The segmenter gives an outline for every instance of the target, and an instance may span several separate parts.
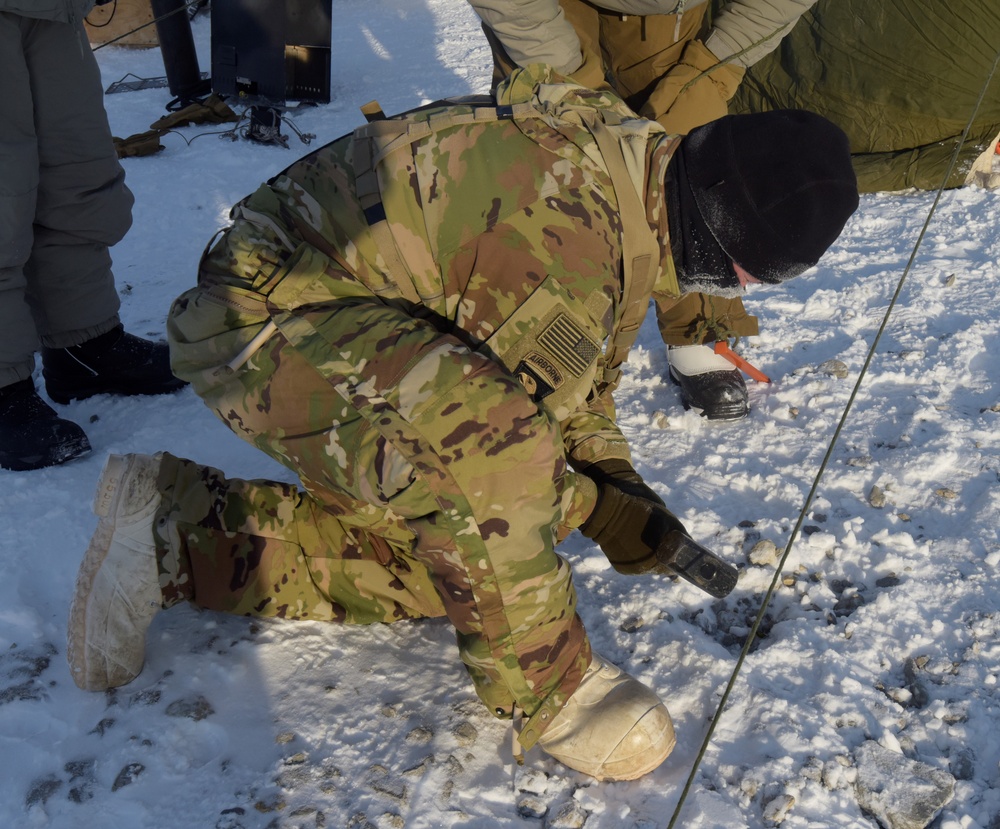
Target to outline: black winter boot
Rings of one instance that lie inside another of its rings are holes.
[[[152,395],[174,392],[186,384],[174,376],[170,370],[168,346],[164,343],[155,343],[126,333],[120,325],[110,331],[77,346],[59,349],[42,348],[43,373],[47,393],[55,402],[64,404],[75,399],[82,399],[104,393],[123,395]]]
[[[715,421],[731,421],[746,417],[750,410],[748,391],[740,370],[722,356],[717,355],[710,346],[694,345],[690,346],[669,346],[668,351],[669,378],[681,388],[683,405],[688,409],[692,409],[708,420]]]
[[[59,417],[54,410],[43,401],[36,391],[32,380],[26,379],[0,389],[0,468],[16,471],[27,471],[60,464],[86,454],[92,449],[86,435],[77,424]]]

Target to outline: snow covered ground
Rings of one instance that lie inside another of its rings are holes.
[[[867,195],[842,237],[817,268],[784,287],[752,290],[747,303],[761,319],[762,335],[740,346],[775,382],[751,387],[753,413],[744,423],[711,426],[680,406],[652,320],[644,328],[618,396],[623,427],[633,443],[638,467],[701,541],[741,567],[739,586],[719,602],[683,583],[616,576],[594,545],[575,535],[562,548],[574,567],[582,615],[597,649],[659,691],[675,716],[679,745],[665,766],[637,783],[598,784],[532,752],[524,769],[512,764],[509,728],[482,710],[461,667],[450,626],[437,621],[368,628],[253,621],[179,607],[158,616],[149,635],[147,668],[134,683],[107,695],[77,691],[65,667],[65,624],[76,569],[96,521],[89,510],[92,491],[106,453],[168,451],[221,467],[233,476],[287,478],[289,474],[228,432],[190,391],[160,399],[93,399],[71,405],[66,413],[86,427],[96,451],[65,467],[29,473],[0,472],[0,826],[63,829],[268,829],[312,827],[665,827],[671,820],[724,690],[933,201],[932,194]],[[675,823],[687,829],[874,827],[882,806],[865,799],[865,780],[905,812],[926,788],[918,774],[954,790],[933,825],[938,829],[1000,829],[1000,591],[993,577],[1000,560],[1000,296],[1000,194],[968,188],[944,194],[779,578],[758,642],[747,656]],[[199,254],[235,202],[307,150],[289,129],[290,150],[202,134],[218,128],[191,127],[164,138],[164,153],[124,162],[136,200],[134,228],[114,252],[125,323],[132,332],[161,337],[169,301],[192,283]],[[441,97],[487,90],[490,58],[476,20],[463,0],[334,0],[333,103],[295,116],[296,127],[315,136],[313,148],[358,125],[360,104],[376,97],[389,113]],[[107,105],[116,135],[141,132],[164,113],[166,89],[108,95]],[[127,75],[163,75],[159,52],[111,48],[97,52],[106,85]],[[209,21],[194,21],[203,70],[208,68]]]

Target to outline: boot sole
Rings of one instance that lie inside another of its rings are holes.
[[[55,450],[51,450],[45,453],[27,454],[17,457],[7,458],[0,462],[0,469],[17,472],[32,471],[63,464],[89,454],[92,450],[88,439],[85,436],[79,439],[62,443]]]
[[[110,549],[115,527],[115,517],[121,496],[121,483],[128,469],[128,460],[122,456],[110,455],[107,461],[99,482],[92,509],[100,519],[79,569],[69,615],[67,641],[67,659],[73,679],[79,688],[90,691],[107,690],[108,684],[94,678],[97,673],[106,678],[106,671],[99,668],[95,669],[89,664],[87,642],[87,624],[89,600],[96,576],[103,564]]]
[[[138,396],[153,396],[176,393],[188,384],[184,381],[177,379],[172,383],[159,383],[143,386],[139,382],[119,385],[113,384],[106,384],[95,387],[61,388],[46,384],[46,393],[56,404],[67,405],[74,401],[84,400],[102,394],[127,397]]]

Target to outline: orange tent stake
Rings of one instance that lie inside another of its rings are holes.
[[[770,383],[770,378],[758,369],[731,350],[727,341],[716,341],[714,347],[715,353],[725,358],[753,379],[759,382]]]

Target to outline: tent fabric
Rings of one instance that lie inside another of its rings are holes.
[[[773,52],[750,68],[730,107],[730,112],[752,112],[783,108],[805,108],[821,114],[843,127],[849,138],[862,192],[912,188],[933,189],[940,187],[954,152],[994,65],[1000,48],[1000,0],[820,0]],[[962,186],[976,159],[990,147],[1000,130],[1000,73],[998,69],[986,92],[946,187]]]

